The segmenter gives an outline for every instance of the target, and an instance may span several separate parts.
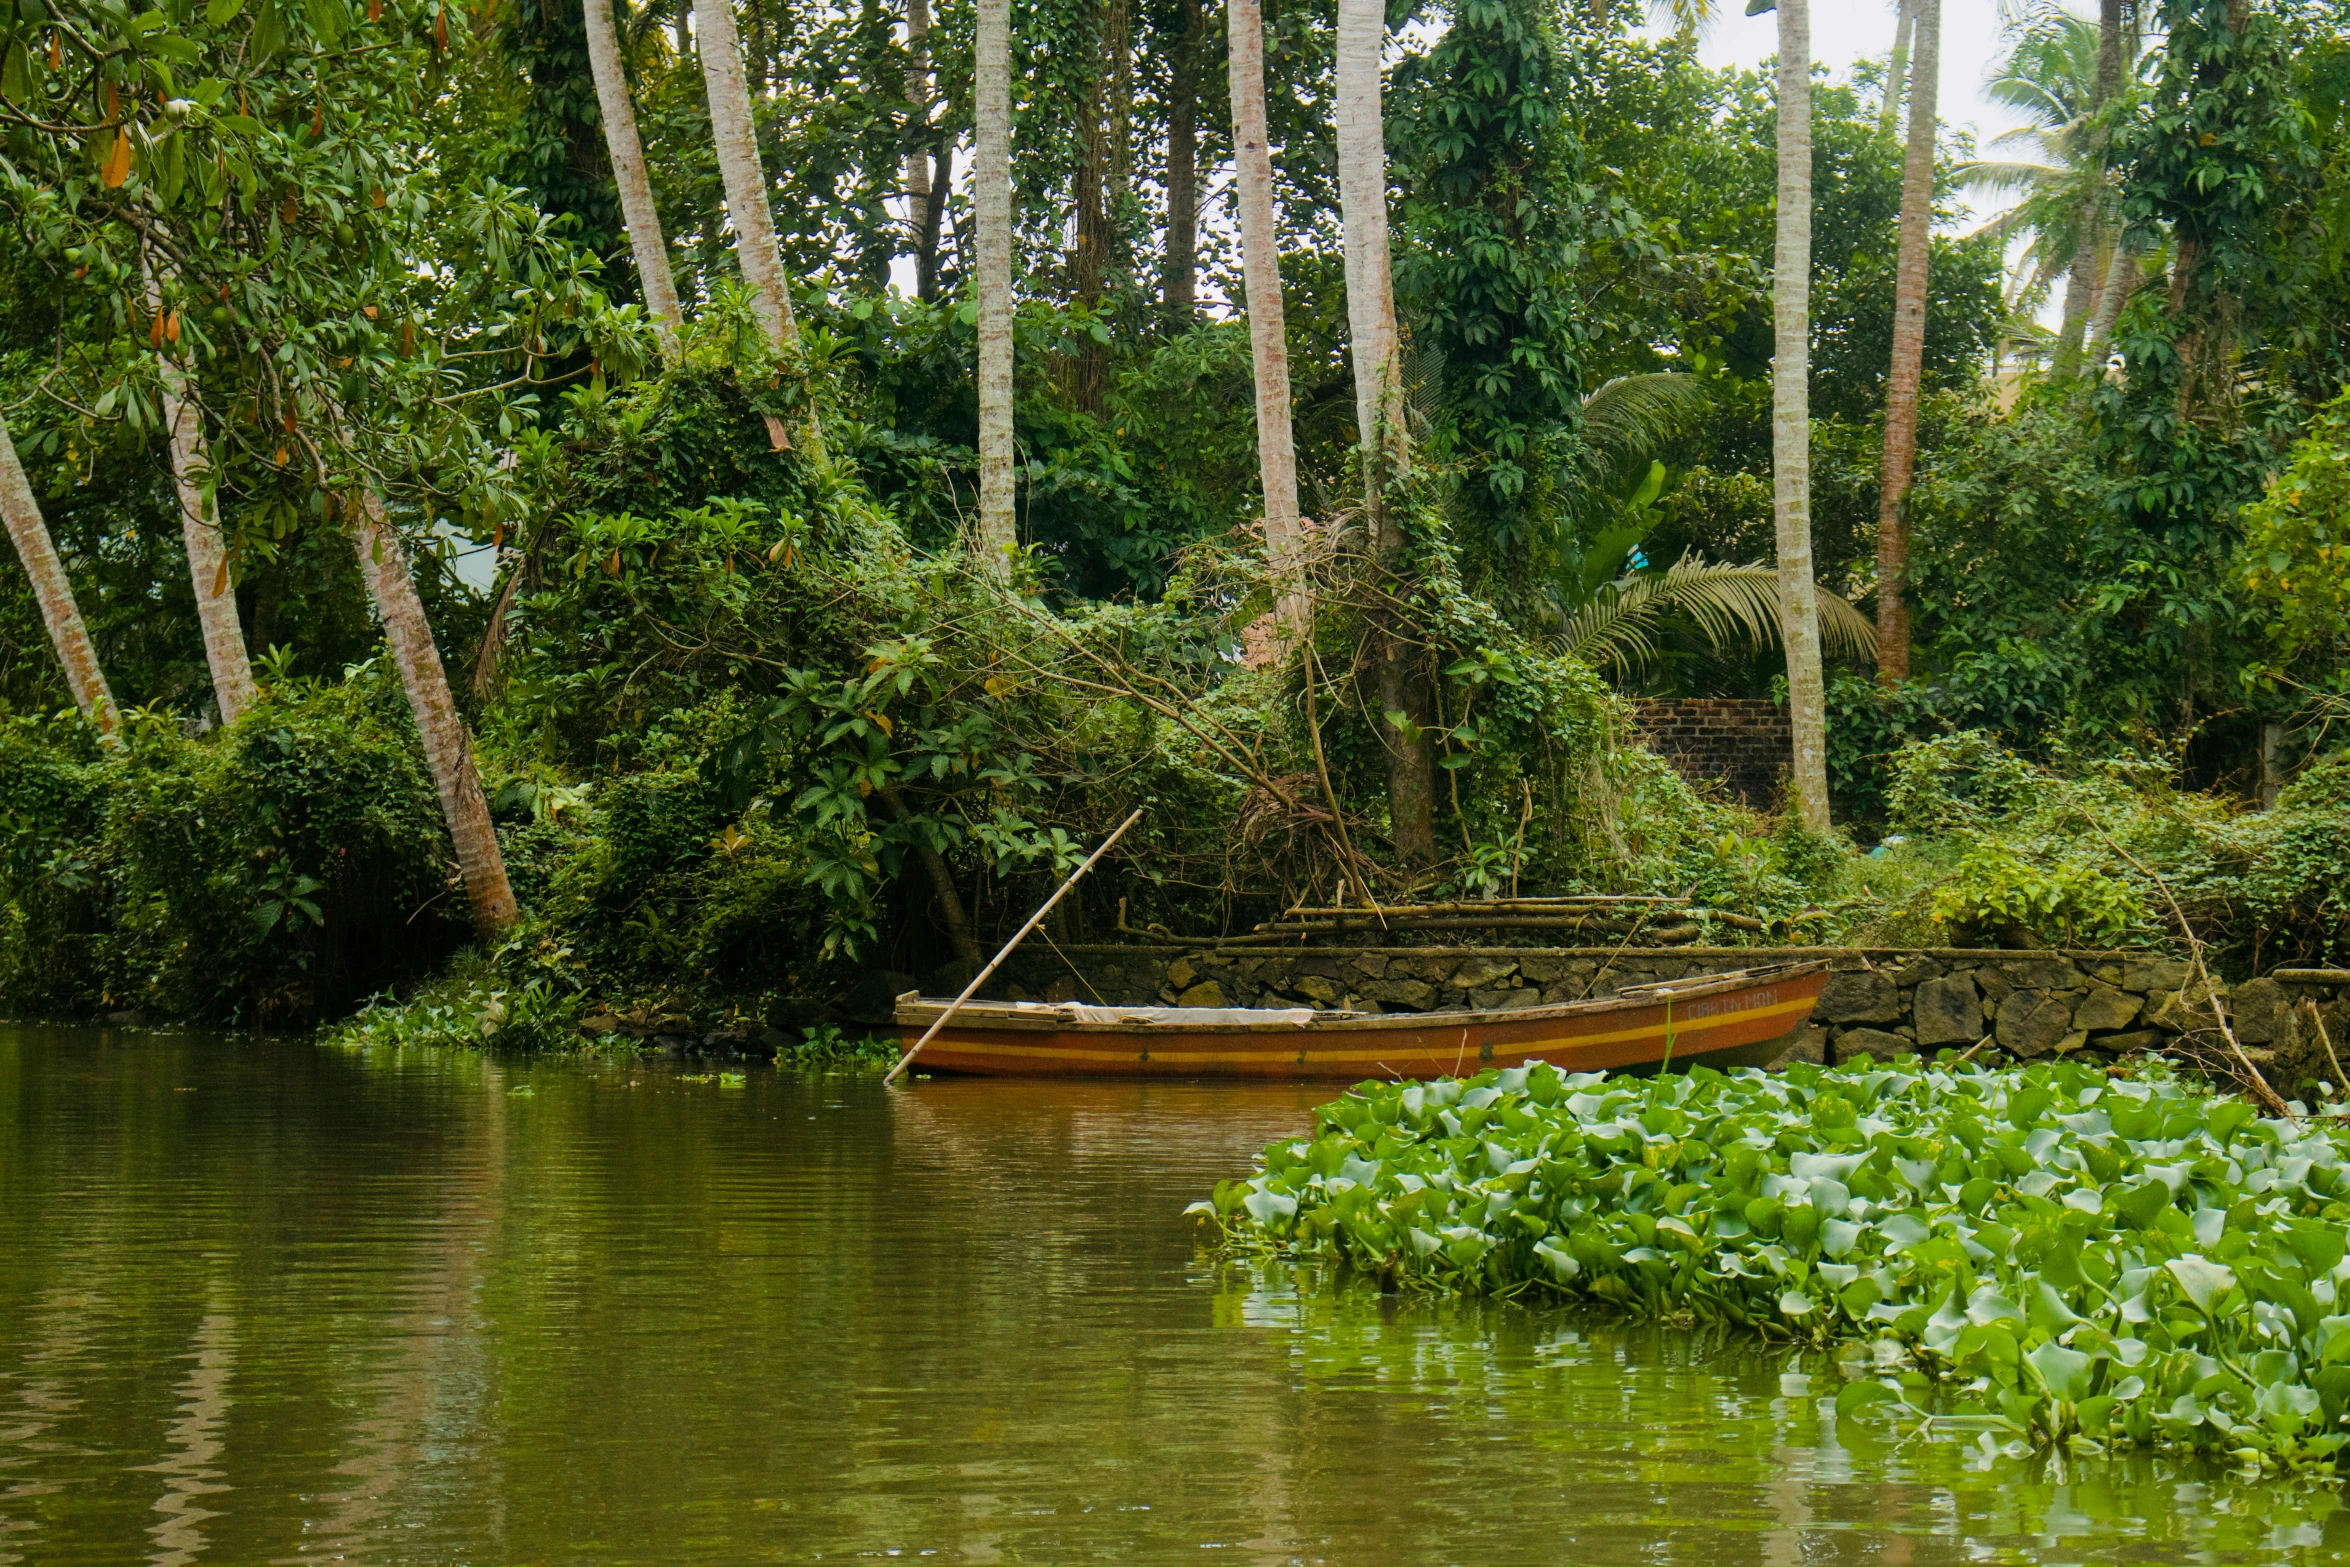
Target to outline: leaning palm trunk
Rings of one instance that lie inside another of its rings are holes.
[[[753,308],[778,352],[797,341],[797,324],[775,237],[767,181],[758,150],[751,105],[729,0],[694,0],[694,16],[714,138],[730,222],[735,232],[738,266],[752,294]]]
[[[1302,539],[1292,424],[1291,394],[1264,90],[1262,17],[1259,0],[1231,0],[1229,12],[1229,73],[1235,156],[1235,186],[1242,238],[1268,562],[1274,582],[1277,620],[1286,641],[1307,631],[1311,607],[1298,582]]]
[[[1011,268],[1010,113],[1010,0],[978,0],[975,35],[973,205],[974,209],[980,495],[976,553],[984,569],[1007,578],[1017,549],[1013,460],[1013,313]]]
[[[680,355],[679,335],[682,318],[671,267],[645,163],[626,75],[619,52],[611,0],[584,0],[587,49],[603,123],[604,135],[643,297],[665,365],[676,365]]]
[[[1896,37],[1888,62],[1885,92],[1880,111],[1879,134],[1888,138],[1896,134],[1910,65],[1910,54],[1917,0],[1899,0]]]
[[[1914,470],[1923,342],[1925,333],[1935,164],[1940,0],[1918,0],[1915,9],[1914,57],[1916,78],[1912,93],[1899,224],[1895,300],[1882,460],[1878,534],[1877,639],[1879,680],[1890,687],[1901,684],[1909,675],[1910,633],[1904,583],[1908,568],[1908,530],[1903,508]]]
[[[0,510],[30,580],[47,629],[78,708],[103,734],[112,735],[116,721],[115,705],[92,642],[75,601],[68,578],[15,449],[4,419],[0,419]]]
[[[368,594],[384,626],[387,644],[401,676],[456,855],[477,931],[495,937],[513,925],[519,917],[463,722],[455,708],[437,646],[397,535],[387,522],[380,498],[370,491],[361,498],[353,538]]]
[[[223,533],[204,491],[202,477],[212,467],[202,429],[201,409],[189,395],[185,377],[164,345],[158,363],[162,418],[169,437],[172,469],[202,640],[221,724],[232,725],[253,702],[256,694],[248,652],[236,604]],[[165,306],[152,269],[143,275],[149,313],[161,316]]]
[[[1389,244],[1381,85],[1385,13],[1382,0],[1339,0],[1334,78],[1336,146],[1342,207],[1347,301],[1365,486],[1375,553],[1390,576],[1405,564],[1402,528],[1387,506],[1386,485],[1407,472],[1409,461]],[[1378,632],[1378,713],[1373,720],[1386,755],[1392,842],[1405,865],[1423,865],[1435,857],[1433,757],[1426,730],[1432,704],[1414,646],[1391,627]]]
[[[1773,413],[1774,508],[1793,747],[1793,789],[1805,826],[1823,832],[1831,824],[1826,783],[1824,682],[1811,548],[1808,388],[1808,278],[1811,246],[1812,156],[1808,0],[1778,0],[1777,217],[1773,283],[1774,320]]]
[[[2098,309],[2090,324],[2083,358],[2085,372],[2093,376],[2103,376],[2110,357],[2112,338],[2121,312],[2136,280],[2138,264],[2127,243],[2127,233],[2117,233],[2099,298]]]

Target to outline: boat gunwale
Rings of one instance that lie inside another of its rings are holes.
[[[1807,960],[1639,986],[1632,993],[1517,1008],[1358,1015],[1319,1015],[1302,1021],[1274,1019],[1248,1023],[1088,1022],[1054,1011],[1010,1013],[1003,1002],[964,1004],[946,1032],[1003,1031],[1169,1039],[1179,1036],[1298,1033],[1384,1033],[1410,1030],[1467,1028],[1629,1012],[1759,988],[1826,972],[1831,966],[1826,960]],[[907,1029],[933,1023],[950,1003],[926,998],[910,1003],[900,999],[892,1025]],[[1705,1027],[1711,1020],[1696,1020],[1692,1027]]]

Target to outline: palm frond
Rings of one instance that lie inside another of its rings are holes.
[[[1710,405],[1710,394],[1700,377],[1669,372],[1619,376],[1605,382],[1583,401],[1583,432],[1586,442],[1613,465],[1624,465],[1646,457],[1675,437]]]
[[[1776,570],[1768,565],[1713,563],[1691,553],[1660,574],[1632,576],[1609,586],[1565,620],[1556,645],[1563,654],[1594,666],[1614,665],[1630,674],[1656,657],[1655,634],[1664,615],[1675,610],[1687,617],[1710,647],[1725,652],[1741,645],[1759,649],[1777,642],[1781,629],[1781,602]],[[1874,625],[1834,593],[1817,594],[1823,650],[1831,657],[1873,661],[1876,649]]]

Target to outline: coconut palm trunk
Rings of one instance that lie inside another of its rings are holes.
[[[1900,127],[1900,115],[1907,83],[1917,0],[1899,0],[1896,37],[1888,62],[1885,91],[1880,111],[1879,133],[1889,139]]]
[[[1235,179],[1256,398],[1256,417],[1268,563],[1275,583],[1277,619],[1287,639],[1307,630],[1310,608],[1297,573],[1302,543],[1292,421],[1291,394],[1264,87],[1263,28],[1260,0],[1229,0],[1229,75],[1235,155]]]
[[[612,0],[584,0],[587,49],[603,124],[604,135],[643,298],[665,364],[676,365],[680,354],[681,310],[638,131],[629,87],[619,50]]]
[[[1774,511],[1793,746],[1793,790],[1805,826],[1823,832],[1830,824],[1826,779],[1824,678],[1812,556],[1808,394],[1809,271],[1811,242],[1812,154],[1808,0],[1778,0],[1777,203],[1773,288],[1774,317],[1773,414]]]
[[[2084,201],[2080,235],[2068,280],[2065,310],[2054,367],[2062,374],[2097,373],[2102,367],[2118,300],[2107,310],[2108,297],[2116,279],[2122,275],[2121,234],[2107,216],[2105,170],[2108,137],[2098,128],[2086,138],[2093,179]],[[2098,47],[2090,106],[2092,115],[2101,111],[2122,89],[2122,0],[2101,0]],[[2079,303],[2079,319],[2076,323],[2076,295]]]
[[[1359,430],[1371,503],[1385,546],[1390,542],[1378,491],[1409,462],[1402,411],[1399,340],[1391,274],[1381,94],[1385,12],[1378,0],[1339,0],[1335,68],[1335,127],[1344,235],[1344,265]]]
[[[1923,344],[1926,322],[1935,164],[1940,0],[1916,0],[1914,58],[1916,77],[1912,92],[1898,233],[1896,288],[1882,457],[1878,537],[1877,637],[1879,681],[1888,686],[1900,685],[1909,675],[1910,634],[1905,582],[1908,565],[1908,528],[1903,508],[1914,471]]]
[[[1348,313],[1367,506],[1375,556],[1391,578],[1405,566],[1403,530],[1387,504],[1386,486],[1408,470],[1409,452],[1402,398],[1400,348],[1391,271],[1381,95],[1385,13],[1382,0],[1339,0],[1334,65],[1335,129],[1342,211]],[[1433,755],[1426,729],[1431,710],[1427,681],[1411,642],[1389,627],[1378,634],[1378,707],[1374,722],[1386,756],[1392,842],[1406,866],[1424,865],[1435,857]]]
[[[471,750],[470,739],[453,700],[438,649],[397,534],[387,521],[380,498],[368,491],[361,499],[353,534],[359,564],[416,721],[425,757],[451,838],[476,929],[484,936],[496,936],[512,926],[519,916]]]
[[[74,599],[70,582],[15,449],[4,419],[0,419],[0,510],[32,586],[48,632],[75,701],[82,714],[104,734],[114,733],[116,708],[91,638]]]
[[[199,407],[189,393],[185,375],[170,356],[175,338],[151,258],[142,261],[146,305],[160,327],[154,337],[161,354],[158,364],[162,419],[169,438],[171,463],[185,549],[207,663],[221,724],[232,725],[255,700],[256,690],[230,572],[224,534],[202,484],[211,467]]]
[[[797,324],[777,245],[766,178],[757,145],[753,116],[730,0],[695,0],[693,12],[716,150],[741,273],[752,294],[753,307],[773,346],[780,351],[798,340]]]
[[[2098,308],[2089,325],[2083,358],[2085,373],[2095,376],[2103,375],[2111,355],[2112,338],[2121,312],[2140,274],[2137,258],[2129,251],[2126,233],[2116,233],[2100,291]]]
[[[977,310],[977,370],[980,495],[975,552],[984,569],[1008,578],[1017,546],[1014,485],[1013,330],[1010,159],[1010,0],[978,0],[975,29],[973,202],[975,231],[974,280]]]
[[[908,62],[904,75],[904,90],[909,109],[909,134],[916,123],[928,125],[931,92],[928,36],[932,26],[932,15],[928,0],[907,0],[906,13]],[[925,140],[903,156],[903,173],[908,211],[908,252],[922,263],[932,185],[930,148]]]

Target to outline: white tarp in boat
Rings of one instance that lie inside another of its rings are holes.
[[[1311,1023],[1318,1014],[1311,1008],[1260,1009],[1238,1008],[1120,1007],[1065,1003],[1055,1009],[1082,1024],[1144,1024],[1161,1026],[1300,1025]]]

